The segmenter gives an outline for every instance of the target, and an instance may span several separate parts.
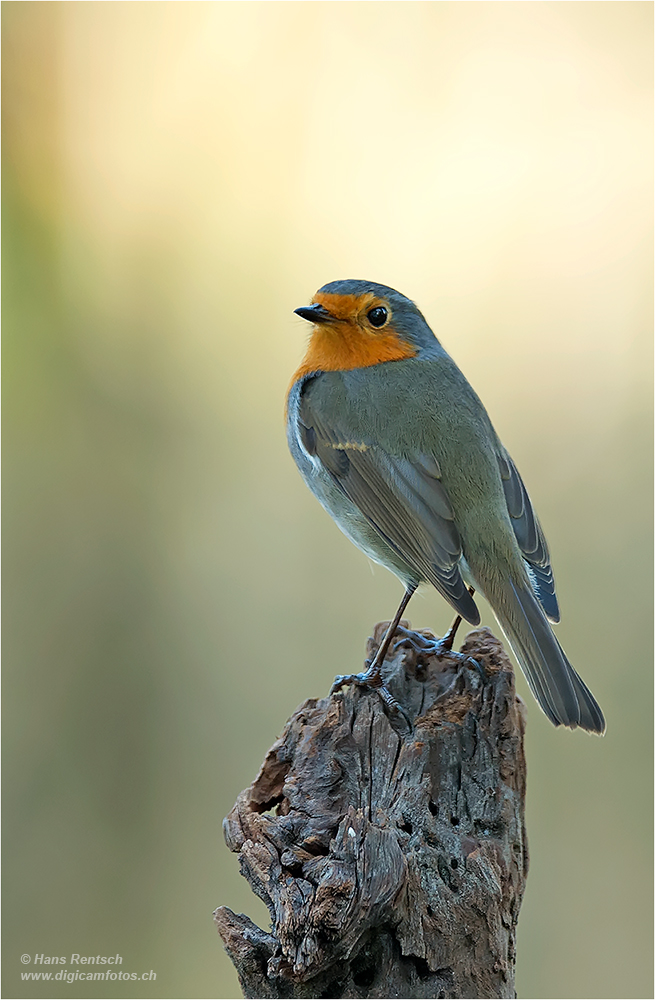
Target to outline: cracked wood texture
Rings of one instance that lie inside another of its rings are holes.
[[[411,731],[401,716],[389,711],[375,692],[352,687],[320,700],[310,699],[298,708],[267,755],[255,782],[239,796],[223,827],[227,846],[239,856],[241,872],[271,912],[271,932],[264,932],[246,916],[219,906],[215,921],[247,998],[514,998],[515,930],[529,864],[524,818],[525,764],[523,745],[526,709],[516,694],[512,667],[500,643],[487,628],[470,631],[462,648],[482,669],[447,655],[438,658],[402,648],[389,657],[383,669],[387,685],[414,724]],[[366,653],[374,654],[388,623],[379,623]]]

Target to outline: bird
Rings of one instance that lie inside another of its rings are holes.
[[[350,683],[377,689],[389,706],[397,705],[383,682],[381,667],[392,641],[400,633],[402,643],[440,654],[450,649],[454,632],[433,641],[400,626],[402,614],[419,585],[430,583],[457,612],[456,626],[462,618],[475,627],[481,620],[474,593],[480,592],[490,605],[541,709],[553,724],[603,735],[606,723],[597,701],[570,663],[550,626],[561,619],[547,542],[519,472],[496,433],[480,399],[433,332],[416,303],[387,285],[348,278],[323,285],[308,304],[293,311],[312,325],[307,351],[292,379],[285,402],[288,446],[304,481],[345,535],[374,561],[390,569],[404,585],[404,596],[375,656],[362,673],[336,677],[332,691]]]

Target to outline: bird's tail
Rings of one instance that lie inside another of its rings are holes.
[[[520,583],[510,579],[504,586],[502,599],[494,602],[494,610],[539,705],[555,726],[562,725],[572,728],[580,727],[590,732],[604,734],[605,721],[600,707],[583,681],[571,665],[556,638],[528,582]]]

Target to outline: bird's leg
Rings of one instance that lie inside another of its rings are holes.
[[[359,686],[376,688],[387,705],[401,713],[411,726],[405,714],[384,684],[381,672],[381,668],[392,640],[398,629],[400,620],[405,609],[416,589],[416,584],[407,588],[394,618],[388,628],[373,660],[365,662],[367,669],[362,673],[337,676],[331,688],[330,694],[337,692],[344,685],[355,684]]]
[[[441,643],[444,649],[451,650],[453,645],[456,634],[463,619],[460,615],[457,615],[448,631],[441,640]],[[468,589],[470,596],[474,596],[475,590],[471,585]]]
[[[444,656],[470,665],[479,673],[483,680],[486,680],[486,675],[481,665],[473,658],[453,650],[452,648],[457,631],[462,620],[461,616],[457,615],[448,632],[441,638],[430,639],[414,631],[405,629],[401,626],[396,628],[396,633],[403,636],[394,646],[394,652],[400,648],[410,648],[424,658],[430,656]],[[468,587],[469,593],[472,597],[475,592],[474,587]]]

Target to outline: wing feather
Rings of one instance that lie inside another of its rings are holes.
[[[515,536],[523,555],[534,590],[548,618],[553,622],[558,622],[560,617],[549,553],[546,540],[521,477],[510,456],[504,450],[497,455],[508,510]]]
[[[468,622],[479,624],[479,612],[461,576],[459,562],[462,552],[461,541],[448,496],[439,478],[439,464],[433,456],[422,456],[414,460],[391,455],[379,447],[353,440],[314,410],[305,396],[301,401],[299,415],[301,437],[341,491],[354,504],[389,547],[408,564],[420,579],[429,581]]]

